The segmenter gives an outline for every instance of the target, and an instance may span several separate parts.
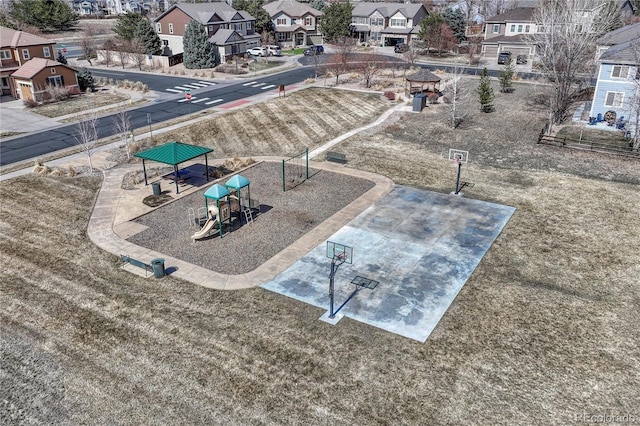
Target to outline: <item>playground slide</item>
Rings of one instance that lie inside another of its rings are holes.
[[[192,237],[193,240],[201,239],[207,236],[214,226],[218,225],[217,215],[215,218],[211,217],[209,218],[200,231],[196,232]]]

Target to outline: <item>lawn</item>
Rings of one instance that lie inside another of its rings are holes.
[[[101,177],[54,178],[31,175],[0,183],[0,252],[4,269],[0,281],[0,385],[9,390],[1,400],[0,423],[183,424],[381,424],[567,424],[591,415],[630,415],[640,419],[637,403],[640,399],[640,329],[640,226],[637,209],[640,204],[640,168],[637,160],[535,145],[546,115],[534,103],[539,86],[517,85],[514,94],[496,94],[496,113],[481,114],[473,97],[467,103],[467,119],[457,131],[448,128],[446,105],[429,106],[423,113],[396,114],[389,122],[342,142],[333,149],[347,154],[348,166],[383,174],[400,183],[440,192],[451,192],[456,170],[445,158],[449,147],[469,149],[471,161],[463,167],[463,179],[476,183],[465,196],[513,206],[518,209],[424,345],[345,318],[336,327],[317,320],[324,311],[258,288],[244,291],[214,291],[168,277],[161,281],[147,280],[120,270],[116,257],[95,248],[85,234]],[[310,123],[302,111],[284,103],[258,104],[236,112],[232,122],[243,123],[243,135],[234,139],[223,131],[208,136],[202,129],[195,132],[220,148],[219,156],[256,150],[258,155],[301,150],[305,138],[276,138],[273,128],[293,136],[301,132],[300,123]],[[290,117],[271,127],[254,118],[269,112],[277,117],[286,104]],[[334,94],[336,103],[319,102],[311,109],[329,115],[344,103]]]
[[[84,94],[65,101],[46,104],[29,109],[29,111],[46,117],[53,118],[76,113],[86,111],[90,109],[96,108],[121,102],[128,100],[130,96],[117,93],[107,93],[97,92]]]

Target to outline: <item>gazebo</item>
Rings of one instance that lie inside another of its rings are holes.
[[[439,84],[442,79],[428,70],[423,68],[416,72],[405,77],[406,82],[405,85],[405,93],[412,94],[419,92],[423,92],[425,89],[425,85],[427,90],[431,89],[431,91],[436,92],[436,85],[439,91]],[[407,84],[408,86],[408,92],[407,89]]]
[[[247,187],[248,195],[248,201],[247,207],[250,207],[251,202],[250,191],[250,181],[241,175],[237,174],[230,178],[225,185],[227,188],[236,191],[237,193],[238,202],[241,207],[242,204],[241,199],[241,195],[240,190],[245,187]]]
[[[219,228],[219,234],[222,238],[222,224],[223,220],[221,208],[220,204],[220,200],[226,197],[227,199],[227,203],[230,207],[230,204],[228,198],[230,194],[229,190],[226,187],[216,183],[212,186],[204,193],[206,209],[207,213],[207,217],[209,217],[209,213],[208,198],[215,199],[217,204],[217,217]]]
[[[174,167],[174,178],[176,189],[176,193],[179,193],[178,184],[178,165],[182,163],[203,155],[205,158],[206,178],[209,182],[207,153],[213,152],[213,149],[173,141],[135,154],[134,157],[141,158],[143,167],[145,185],[148,185],[146,171],[145,160],[149,160],[171,165]]]

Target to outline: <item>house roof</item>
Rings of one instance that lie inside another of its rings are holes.
[[[234,33],[240,38],[238,39],[243,39],[242,36],[232,29],[223,29],[221,28],[213,35],[209,38],[209,42],[215,45],[223,45],[228,43],[230,38],[232,37]]]
[[[640,38],[636,38],[636,39],[610,47],[600,56],[599,61],[601,62],[608,63],[632,65],[636,65],[640,63]]]
[[[421,69],[416,72],[405,77],[407,81],[416,82],[438,82],[442,79],[436,75],[426,69]]]
[[[280,0],[264,4],[262,8],[268,12],[271,18],[281,12],[287,15],[295,18],[310,14],[314,16],[322,16],[323,13],[305,4],[300,3],[294,0]]]
[[[9,47],[14,48],[48,44],[56,44],[56,42],[52,40],[32,34],[0,26],[0,47]]]
[[[181,143],[182,142],[169,142],[160,146],[153,148],[134,154],[135,157],[172,165],[176,165],[211,152],[214,150],[209,148]]]
[[[422,4],[412,3],[407,4],[397,3],[391,3],[377,2],[373,3],[365,2],[361,2],[356,4],[352,11],[352,16],[369,16],[377,10],[384,17],[390,17],[396,14],[398,11],[408,18],[413,18],[423,6]]]
[[[213,2],[211,3],[179,3],[172,6],[154,20],[154,22],[158,22],[162,18],[175,9],[179,9],[189,16],[193,19],[205,25],[208,23],[212,16],[216,14],[226,22],[230,22],[236,14],[240,14],[241,17],[246,20],[253,20],[253,17],[245,11],[238,11],[226,3],[224,2]]]
[[[511,36],[502,35],[490,38],[490,39],[482,41],[481,45],[482,44],[492,44],[509,43],[528,44],[532,43],[527,39],[527,35],[523,34],[519,34]]]
[[[74,69],[54,60],[42,58],[32,58],[24,64],[16,71],[12,75],[12,77],[19,78],[31,79],[41,71],[46,68],[56,66],[61,66],[67,68]]]
[[[513,9],[501,14],[491,17],[486,20],[487,23],[498,22],[524,22],[529,21],[533,22],[533,16],[536,8],[530,7],[522,7]]]
[[[620,28],[610,32],[606,34],[597,40],[597,44],[601,46],[614,45],[626,42],[635,39],[640,38],[640,22],[633,24],[624,26]]]

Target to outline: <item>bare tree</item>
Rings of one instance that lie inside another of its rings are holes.
[[[333,73],[336,77],[336,86],[339,82],[339,76],[345,73],[349,70],[350,64],[352,60],[353,52],[355,45],[355,40],[350,37],[341,37],[337,40],[336,47],[336,51],[327,62],[327,69]]]
[[[115,40],[110,38],[110,39],[105,40],[103,44],[103,49],[104,61],[106,66],[109,67],[109,66],[113,60],[113,55],[114,51],[116,48],[116,44]]]
[[[76,142],[88,157],[89,167],[91,174],[94,171],[91,158],[97,146],[98,139],[97,136],[97,116],[95,113],[91,113],[78,121],[76,125],[76,132],[74,136]]]
[[[464,73],[464,68],[456,66],[454,66],[451,73],[451,78],[448,89],[450,93],[449,99],[450,103],[450,109],[451,125],[454,130],[463,122],[466,117],[466,114],[460,114],[459,106],[467,100],[469,96],[468,91],[465,91],[462,85],[462,77]]]
[[[114,132],[122,137],[125,147],[127,156],[127,160],[130,160],[130,153],[128,141],[131,133],[131,127],[129,115],[124,105],[118,111],[113,117],[113,124]]]
[[[129,60],[131,49],[131,43],[127,40],[119,39],[117,44],[117,48],[118,58],[121,65],[124,70]]]
[[[96,49],[96,45],[95,38],[98,33],[97,27],[90,25],[83,30],[82,35],[78,42],[78,44],[82,51],[89,64],[92,65],[91,59]]]
[[[366,88],[370,88],[373,78],[380,70],[380,66],[378,61],[376,55],[366,54],[360,54],[355,56],[354,69],[358,71],[361,75],[363,79],[364,84]]]
[[[411,47],[408,51],[403,54],[403,56],[406,62],[409,66],[414,66],[419,56],[418,49]]]
[[[584,11],[589,10],[588,5],[589,0],[548,0],[543,7],[536,9],[533,20],[538,23],[538,32],[528,37],[529,41],[537,46],[537,51],[542,72],[549,80],[553,88],[550,100],[550,112],[549,125],[562,123],[569,117],[572,104],[579,91],[588,84],[588,80],[593,70],[595,42],[601,32],[596,22],[585,21]],[[606,22],[605,18],[599,22]]]
[[[147,55],[145,54],[145,50],[144,46],[140,41],[136,40],[132,40],[130,43],[130,50],[129,55],[131,59],[138,68],[141,71],[146,62]]]

